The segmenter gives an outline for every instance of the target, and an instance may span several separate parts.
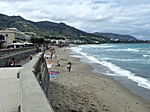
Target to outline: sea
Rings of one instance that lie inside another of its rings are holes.
[[[150,101],[150,44],[146,44],[142,43],[143,44],[97,44],[91,45],[93,44],[87,45],[80,45],[75,47],[71,47],[71,56],[80,58],[84,63],[89,64],[93,67],[95,72],[99,75],[105,75],[114,79],[115,80],[119,81],[121,83],[133,93],[145,99]]]

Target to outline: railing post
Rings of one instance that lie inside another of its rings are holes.
[[[17,78],[20,78],[20,72],[17,73]]]
[[[19,105],[18,108],[18,112],[21,112],[21,105]]]

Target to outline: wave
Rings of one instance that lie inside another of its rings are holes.
[[[82,56],[76,55],[70,55],[70,57],[81,58],[82,58]]]
[[[138,76],[137,76],[133,73],[127,70],[121,68],[109,62],[103,61],[98,64],[101,64],[107,67],[116,74],[107,74],[109,75],[118,76],[125,77],[139,84],[137,85],[143,87],[145,87],[143,88],[150,89],[150,81],[142,77]]]
[[[146,64],[150,64],[150,59],[125,59],[111,58],[102,58],[103,61],[115,61],[124,62],[133,63]]]
[[[130,62],[137,62],[144,61],[144,59],[124,59],[112,58],[102,58],[102,60],[107,61],[108,60],[117,61]]]
[[[85,45],[87,46],[83,45],[80,45],[80,47],[82,47],[85,48],[83,47],[90,48],[107,48],[116,47],[114,45],[106,44],[93,45],[92,44],[90,45]]]
[[[115,47],[113,45],[107,44],[103,44],[98,47],[104,48],[106,48]]]
[[[143,57],[150,57],[150,55],[143,55]]]
[[[82,50],[82,48],[80,47],[71,47],[70,49],[75,52],[80,53]]]
[[[114,72],[114,74],[107,72],[106,72],[107,74],[106,75],[116,76],[125,77],[137,83],[138,86],[148,89],[150,89],[150,82],[149,80],[139,76],[137,76],[133,73],[120,67],[115,65],[116,64],[111,64],[113,63],[105,61],[101,61],[96,58],[92,56],[90,56],[86,53],[82,52],[82,49],[80,49],[77,48],[73,50],[78,52],[76,53],[79,53],[84,56],[91,61],[102,65],[108,68],[112,71]]]
[[[128,48],[126,49],[106,49],[106,51],[122,51],[135,52],[139,52],[139,50],[138,49],[134,49]]]

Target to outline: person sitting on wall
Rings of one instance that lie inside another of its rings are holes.
[[[10,65],[13,67],[16,65],[15,61],[15,57],[14,59],[13,57]]]
[[[17,64],[15,58],[12,58],[12,60],[10,66],[13,67],[22,67],[22,64],[21,66],[18,62]]]

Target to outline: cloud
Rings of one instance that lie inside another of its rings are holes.
[[[67,24],[88,32],[109,32],[123,34],[127,34],[135,36],[140,39],[145,38],[149,36],[150,27],[150,23],[149,21],[150,17],[149,12],[150,14],[150,1],[148,0],[138,0],[134,1],[128,0],[45,0],[41,2],[41,0],[1,0],[0,3],[0,7],[1,7],[0,11],[4,14],[11,15],[19,15],[29,20],[38,21],[46,20],[56,22],[63,22]]]
[[[27,2],[32,0],[0,0],[0,2],[9,2],[7,3],[12,2]]]

